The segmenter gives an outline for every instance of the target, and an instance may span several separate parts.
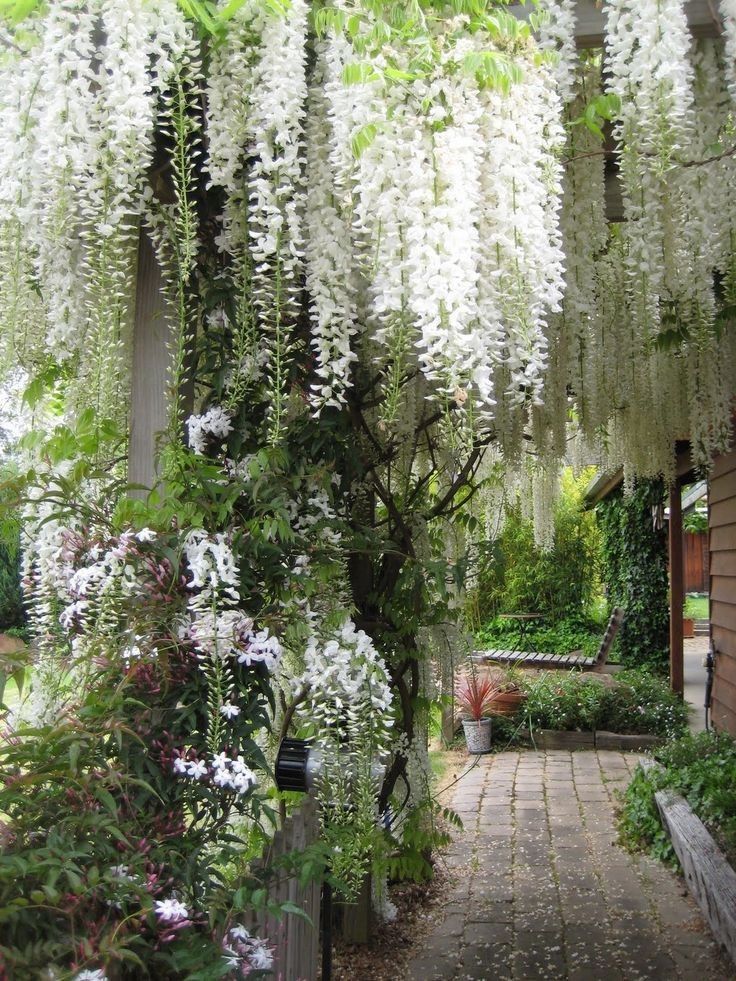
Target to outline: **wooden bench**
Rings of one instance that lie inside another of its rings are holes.
[[[521,667],[575,669],[586,671],[602,671],[610,653],[616,636],[624,620],[624,610],[620,607],[615,607],[612,613],[597,653],[595,657],[585,657],[581,650],[573,651],[567,654],[555,654],[497,649],[473,652],[471,659],[476,663],[494,663],[511,665]]]

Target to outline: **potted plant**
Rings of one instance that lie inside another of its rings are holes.
[[[518,669],[512,666],[501,670],[493,679],[497,690],[490,707],[491,714],[508,717],[516,715],[520,708],[527,699],[527,683],[523,677],[523,673]]]
[[[459,675],[455,687],[455,695],[459,711],[462,717],[468,752],[476,754],[485,753],[490,750],[491,740],[491,720],[489,716],[493,700],[498,690],[492,679],[486,675],[479,675],[474,671]]]
[[[682,620],[683,626],[683,638],[689,639],[694,637],[694,625],[695,621],[690,607],[689,598],[685,600],[683,607],[683,616]]]

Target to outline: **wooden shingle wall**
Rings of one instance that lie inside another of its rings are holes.
[[[736,735],[736,448],[729,453],[716,459],[711,476],[709,491],[711,621],[713,645],[716,652],[714,684],[712,702],[712,720],[716,729]]]

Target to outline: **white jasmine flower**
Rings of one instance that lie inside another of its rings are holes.
[[[208,767],[203,761],[199,760],[195,761],[191,761],[187,763],[186,772],[189,777],[195,779],[200,779],[208,774]]]
[[[169,898],[164,900],[158,900],[154,902],[155,915],[164,922],[175,922],[189,918],[189,912],[186,906],[174,898]]]
[[[229,720],[238,716],[241,711],[239,707],[231,702],[227,702],[220,706],[219,710],[222,715]]]
[[[202,415],[191,415],[187,421],[190,448],[196,453],[202,455],[206,453],[208,437],[213,436],[221,440],[226,438],[232,430],[232,422],[229,413],[221,407],[214,406]]]

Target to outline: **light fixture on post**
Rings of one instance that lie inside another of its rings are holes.
[[[324,756],[322,750],[314,746],[311,740],[307,740],[287,737],[281,740],[275,766],[275,781],[279,791],[301,792],[309,794],[313,792],[324,767]],[[323,883],[321,916],[322,924],[322,981],[331,981],[332,969],[332,886],[326,877]],[[371,777],[379,785],[385,774],[385,765],[375,760],[371,763]],[[379,818],[382,828],[390,829],[393,817],[388,808]]]
[[[316,781],[323,769],[323,755],[321,750],[315,748],[310,740],[291,738],[284,738],[279,747],[275,768],[275,779],[277,787],[280,791],[288,791],[310,793],[314,790]]]

